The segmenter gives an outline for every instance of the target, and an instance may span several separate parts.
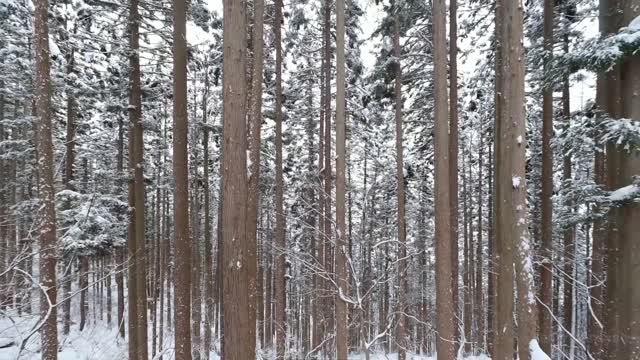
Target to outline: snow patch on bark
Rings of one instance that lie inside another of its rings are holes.
[[[532,339],[529,344],[530,353],[531,357],[532,360],[551,360],[551,359],[540,347],[537,340],[536,339]]]
[[[622,201],[629,200],[633,199],[636,195],[640,194],[640,185],[632,184],[621,188],[614,191],[608,196],[611,201]]]

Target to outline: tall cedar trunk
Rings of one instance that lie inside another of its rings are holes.
[[[523,41],[523,12],[522,1],[503,0],[500,4],[502,16],[499,40],[502,44],[500,110],[499,116],[496,123],[498,140],[495,163],[499,164],[496,173],[496,225],[498,249],[498,296],[496,306],[498,320],[495,328],[503,330],[504,336],[497,336],[495,359],[512,359],[513,343],[505,329],[512,329],[513,291],[513,268],[515,262],[518,302],[518,330],[519,358],[523,360],[530,359],[529,344],[536,339],[535,302],[530,254],[532,250],[526,231],[526,224],[525,143],[524,85],[525,63]]]
[[[605,351],[603,359],[610,360],[618,359],[620,333],[620,299],[618,298],[621,286],[620,282],[621,278],[619,271],[620,247],[619,226],[618,222],[621,209],[612,208],[607,219],[606,252],[606,290],[604,312],[604,327]],[[622,114],[621,93],[621,67],[617,64],[604,74],[603,100],[604,104],[603,110],[606,117],[615,118],[620,118]],[[621,21],[618,11],[621,0],[600,0],[600,9],[603,36],[617,32]],[[606,143],[606,187],[610,190],[614,190],[620,187],[622,180],[619,171],[618,154],[614,143]]]
[[[456,311],[452,302],[452,250],[450,196],[449,198],[450,186],[449,178],[450,168],[449,153],[447,93],[446,24],[446,9],[444,0],[433,0],[433,35],[434,51],[435,123],[435,207],[436,269],[437,291],[436,302],[437,324],[437,350],[438,356],[444,359],[453,359],[455,355],[455,321]]]
[[[484,192],[483,174],[484,158],[484,131],[480,122],[479,150],[478,159],[478,204],[477,217],[478,221],[477,230],[476,259],[475,257],[475,295],[474,310],[475,332],[474,341],[476,350],[475,354],[483,353],[484,347],[484,338],[485,328],[484,315],[483,278],[483,272],[484,268],[483,263],[483,214]]]
[[[602,219],[598,219],[593,223],[591,268],[589,281],[590,289],[589,296],[590,294],[589,303],[593,314],[589,314],[588,323],[588,337],[587,341],[588,351],[590,355],[597,359],[603,358],[604,342],[602,325],[604,306],[603,308],[605,275],[604,268],[604,258],[606,235],[606,222]],[[600,151],[595,151],[594,162],[594,182],[599,186],[603,187],[606,185],[605,180],[605,166],[603,150],[603,144],[599,143],[597,145]],[[603,101],[603,74],[598,74],[597,78],[596,93],[596,103],[598,108],[602,111],[606,105]],[[597,204],[593,204],[593,212],[597,213],[602,210]],[[599,114],[600,118],[599,121],[602,121],[602,114]]]
[[[465,170],[465,166],[463,165],[462,178],[463,186],[463,235],[463,307],[463,313],[462,320],[464,339],[463,348],[465,354],[470,352],[470,329],[472,320],[471,317],[471,279],[470,272],[472,258],[470,260],[470,245],[472,242],[472,221],[469,210],[472,206],[472,200],[469,195],[468,183],[471,181],[470,177]],[[463,153],[463,164],[464,164],[465,157]]]
[[[84,255],[79,257],[79,280],[80,300],[79,304],[80,316],[79,331],[83,331],[87,321],[87,317],[89,309],[88,298],[88,290],[89,282],[88,278],[89,268],[89,257]]]
[[[622,293],[624,304],[622,311],[622,332],[626,335],[626,339],[623,343],[622,358],[628,360],[640,358],[640,290],[637,284],[637,279],[640,274],[640,245],[638,240],[640,236],[640,224],[637,220],[640,216],[640,204],[637,201],[625,204],[621,218],[623,226],[621,230],[622,254],[622,271],[624,284]],[[625,106],[623,116],[634,121],[640,120],[640,57],[636,54],[623,65],[623,74],[630,74],[625,79],[623,86],[625,96],[624,100]],[[632,152],[624,153],[621,166],[623,173],[623,181],[631,183],[640,173],[640,152],[637,148]],[[623,9],[627,23],[638,15],[639,11],[636,2],[634,7],[627,1],[627,6]]]
[[[129,347],[129,359],[147,359],[146,285],[145,256],[145,200],[143,172],[143,147],[140,71],[138,52],[139,46],[139,25],[138,0],[131,0],[130,5],[129,22],[130,50],[129,58],[130,66],[130,92],[129,117],[130,123],[129,146],[129,166],[134,178],[129,187],[129,203],[134,210],[130,217],[129,234],[129,260],[132,264],[129,268],[129,334],[130,338]]]
[[[347,302],[342,298],[349,296],[349,277],[347,269],[348,246],[347,241],[346,214],[346,163],[347,159],[346,150],[346,99],[345,95],[346,89],[346,83],[345,34],[345,0],[336,0],[336,121],[336,225],[337,229],[335,253],[335,273],[338,292],[335,301],[336,333],[337,359],[347,359],[349,339]]]
[[[124,338],[125,334],[124,313],[125,313],[124,288],[125,254],[125,249],[119,248],[115,250],[116,254],[116,272],[115,276],[117,291],[117,318],[120,337]],[[118,119],[118,132],[116,168],[117,173],[118,189],[122,191],[122,185],[124,166],[124,128],[123,120],[120,116]]]
[[[174,295],[175,301],[175,342],[176,360],[188,360],[192,359],[191,340],[191,303],[190,299],[191,285],[191,254],[192,256],[189,223],[189,192],[188,149],[187,76],[186,12],[186,2],[178,0],[173,0],[173,47],[174,101],[173,108],[174,124],[173,147],[173,166],[175,181],[174,214],[176,256],[175,261]]]
[[[54,177],[54,153],[52,137],[53,127],[51,116],[52,108],[51,98],[52,92],[50,73],[49,33],[47,20],[48,16],[48,0],[36,0],[35,7],[34,36],[36,44],[35,54],[36,68],[36,95],[39,149],[38,154],[38,168],[43,180],[39,182],[39,195],[43,204],[40,222],[40,232],[39,236],[40,254],[39,261],[40,287],[47,290],[40,297],[40,308],[43,319],[42,328],[40,329],[42,348],[42,359],[51,360],[56,360],[58,351],[57,308],[53,305],[57,303],[56,270],[56,219]]]
[[[275,95],[276,101],[275,118],[276,122],[275,139],[276,160],[275,162],[276,172],[275,179],[276,183],[275,196],[275,213],[276,217],[275,240],[275,307],[276,356],[277,359],[284,359],[286,347],[286,321],[285,317],[286,307],[285,260],[285,248],[286,244],[285,237],[284,198],[283,194],[284,190],[283,171],[283,144],[282,123],[283,119],[282,108],[283,93],[282,86],[282,43],[281,28],[283,21],[283,17],[282,10],[283,4],[282,0],[275,1],[275,20],[274,24],[276,55],[276,91]]]
[[[495,230],[494,214],[495,194],[493,182],[494,174],[493,149],[492,144],[490,144],[488,157],[489,161],[488,171],[489,169],[488,179],[489,199],[488,203],[489,207],[488,216],[488,237],[487,256],[488,260],[487,281],[487,305],[485,321],[486,321],[486,350],[487,354],[493,354],[494,334],[494,329],[495,319],[494,314],[496,294],[495,293],[495,283],[496,277],[494,269],[495,259]],[[494,108],[498,109],[497,104]]]
[[[399,9],[395,9],[396,13],[394,16],[394,30],[393,49],[395,61],[394,67],[395,75],[395,105],[396,157],[397,205],[398,247],[398,291],[397,308],[396,343],[398,347],[398,360],[404,360],[406,357],[406,349],[408,348],[407,335],[407,320],[404,314],[406,305],[407,287],[406,270],[407,266],[406,255],[406,234],[405,201],[404,166],[403,155],[403,116],[402,109],[403,105],[402,96],[402,78],[400,36],[400,17],[398,14]]]
[[[248,188],[247,177],[246,72],[246,21],[245,17],[246,5],[245,1],[224,0],[224,9],[223,40],[225,45],[223,55],[223,105],[224,119],[223,123],[222,196],[222,244],[221,259],[225,261],[219,265],[222,272],[223,336],[222,354],[225,359],[239,360],[255,358],[255,340],[248,340],[255,331],[249,328],[256,326],[250,322],[249,279],[247,257],[248,239],[246,235],[247,193]]]
[[[640,358],[640,289],[637,285],[637,278],[640,273],[640,224],[637,220],[640,216],[640,204],[636,201],[628,201],[618,209],[619,253],[620,254],[618,275],[620,284],[617,299],[619,301],[618,310],[620,337],[616,346],[618,347],[617,359],[628,360]],[[621,119],[631,119],[622,121],[640,121],[640,55],[634,54],[627,58],[621,65],[621,96],[622,109]],[[619,187],[626,186],[634,183],[637,188],[640,172],[640,152],[638,148],[627,150],[619,145],[616,150],[618,152],[620,173],[619,182]],[[640,8],[635,0],[620,1],[621,24],[628,24],[640,15]]]
[[[213,336],[212,329],[214,325],[213,319],[214,315],[214,292],[213,269],[213,245],[211,223],[211,197],[209,180],[210,174],[209,161],[210,163],[209,144],[209,129],[207,128],[208,110],[207,106],[209,94],[209,68],[207,63],[205,69],[204,92],[202,103],[202,121],[204,125],[203,132],[203,158],[204,171],[203,178],[204,212],[204,270],[205,294],[204,298],[205,302],[204,341],[204,348],[205,358],[208,360],[212,349]]]
[[[552,85],[544,86],[543,93],[542,136],[542,161],[541,223],[541,258],[543,263],[539,265],[540,289],[539,319],[540,327],[540,346],[546,353],[550,353],[551,347],[552,316],[551,305],[553,292],[552,281],[552,252],[553,232],[552,215],[553,209],[552,205],[553,185],[553,150],[551,144],[553,133],[553,90]],[[554,0],[544,0],[544,39],[545,71],[549,72],[553,59]]]
[[[460,338],[459,303],[459,274],[458,215],[458,145],[458,102],[457,55],[458,51],[457,44],[457,0],[450,0],[450,4],[449,29],[450,33],[449,46],[450,96],[449,103],[450,108],[449,115],[449,142],[448,146],[449,156],[449,197],[451,217],[450,219],[451,233],[451,262],[452,270],[451,274],[452,288],[452,301],[454,312],[453,322],[456,347]]]
[[[573,311],[574,307],[573,292],[573,272],[575,259],[574,236],[574,230],[571,225],[563,232],[564,252],[564,298],[563,305],[564,309],[563,320],[563,326],[567,331],[572,332],[573,324]],[[568,75],[563,76],[562,101],[562,114],[565,130],[568,131],[570,126],[570,84]],[[571,155],[565,152],[563,155],[563,180],[565,188],[569,188],[571,185],[572,172]],[[572,336],[565,333],[564,338],[564,353],[573,356],[572,351]],[[568,33],[565,32],[564,36],[563,47],[565,53],[569,52],[569,44]],[[569,200],[565,205],[568,209],[572,206],[571,202]],[[567,27],[566,31],[571,31]]]
[[[193,192],[193,199],[191,203],[191,232],[193,240],[192,249],[192,256],[191,260],[192,264],[192,287],[191,291],[192,311],[192,317],[191,321],[192,327],[192,349],[193,358],[197,360],[202,359],[202,338],[201,334],[202,314],[202,289],[201,284],[202,274],[200,240],[199,216],[200,211],[197,176],[197,169],[194,175]],[[198,164],[198,157],[197,152],[194,152],[194,162]]]
[[[324,227],[323,234],[324,239],[323,250],[323,263],[325,272],[331,274],[333,270],[332,243],[331,200],[332,175],[331,156],[331,65],[332,60],[331,49],[331,0],[324,0],[324,26],[323,30],[324,40],[324,123],[323,157],[324,203],[323,223]],[[326,297],[324,303],[324,334],[333,333],[333,325],[334,315],[333,310],[334,302],[332,297]],[[331,357],[332,351],[330,351],[331,340],[329,339],[326,343],[325,347],[326,355]],[[330,282],[326,279],[324,282],[324,289],[327,294],[331,293]]]
[[[315,177],[315,168],[314,164],[315,156],[315,144],[313,139],[315,127],[314,110],[314,88],[315,82],[312,80],[307,82],[307,97],[308,113],[305,126],[305,130],[307,138],[307,151],[308,157],[307,170],[308,178],[311,183],[307,184],[306,195],[309,212],[305,220],[308,225],[307,235],[310,247],[310,253],[314,262],[317,257],[316,251],[318,238],[317,235],[316,220],[317,208],[314,179]],[[316,323],[318,319],[316,311],[316,301],[315,296],[306,296],[305,299],[307,310],[307,326],[304,328],[306,332],[304,353],[307,354],[317,346],[317,341],[315,331]],[[308,285],[310,290],[314,291],[317,285],[317,273],[312,271]]]
[[[259,184],[260,180],[262,106],[263,60],[264,4],[264,0],[254,0],[254,13],[252,43],[253,62],[252,66],[251,89],[248,118],[248,137],[250,173],[248,180],[247,226],[248,252],[248,271],[250,275],[249,281],[250,311],[250,324],[255,324],[248,330],[253,331],[247,340],[255,345],[256,334],[255,333],[257,308],[262,307],[261,293],[262,289],[258,285],[258,252],[257,231],[258,209],[260,198]]]
[[[510,239],[506,241],[505,236],[512,236],[509,232],[505,233],[510,224],[504,224],[505,219],[500,216],[510,209],[504,210],[504,199],[511,194],[509,180],[512,175],[510,169],[505,169],[503,165],[504,150],[503,129],[505,121],[503,111],[506,106],[504,95],[505,88],[504,79],[505,54],[509,49],[507,45],[503,43],[503,27],[505,27],[505,3],[510,0],[499,0],[496,5],[495,25],[496,29],[496,81],[495,85],[496,103],[495,136],[494,202],[494,216],[493,214],[495,253],[494,260],[496,277],[495,278],[494,323],[493,346],[492,359],[501,360],[513,359],[514,344],[513,329],[513,286],[514,282],[513,269],[513,249]]]

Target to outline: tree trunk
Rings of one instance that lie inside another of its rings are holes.
[[[450,95],[449,102],[450,111],[449,114],[449,141],[448,145],[449,157],[449,199],[450,205],[449,210],[451,213],[450,223],[451,229],[451,258],[452,303],[454,311],[454,317],[452,318],[454,330],[455,345],[459,347],[460,333],[460,320],[459,316],[460,312],[459,301],[459,249],[458,240],[459,236],[458,225],[458,202],[459,198],[458,191],[459,182],[458,177],[458,104],[457,54],[458,52],[457,43],[457,0],[449,0],[450,9],[449,24],[450,35],[449,44]],[[466,341],[471,340],[467,337]]]
[[[475,347],[476,351],[474,354],[478,355],[484,351],[484,336],[485,328],[484,315],[483,278],[483,272],[484,268],[483,263],[484,259],[483,254],[484,250],[483,243],[483,206],[484,200],[483,165],[484,155],[484,131],[482,127],[483,123],[480,123],[479,149],[478,160],[478,207],[477,216],[478,220],[477,231],[477,239],[475,263],[475,310],[474,314],[475,328]]]
[[[347,322],[348,312],[347,302],[343,298],[349,296],[349,275],[347,269],[348,250],[346,220],[346,162],[347,158],[346,149],[346,99],[345,95],[346,87],[345,30],[345,0],[336,0],[336,111],[336,224],[337,230],[335,252],[335,273],[338,290],[335,302],[337,359],[346,359],[348,354],[349,335]]]
[[[496,172],[496,224],[498,251],[498,295],[496,309],[498,320],[495,328],[502,329],[504,335],[496,337],[496,351],[493,358],[500,360],[513,358],[513,341],[508,331],[512,329],[513,297],[513,268],[515,263],[517,282],[518,308],[518,340],[519,358],[523,360],[530,359],[529,344],[536,339],[535,304],[535,295],[533,291],[533,275],[531,265],[531,248],[526,232],[526,221],[525,142],[524,86],[525,64],[523,42],[523,12],[522,1],[502,0],[500,4],[502,18],[499,30],[502,49],[500,84],[500,111],[496,123],[498,141],[495,161],[499,165]]]
[[[452,301],[452,248],[451,219],[450,184],[449,177],[450,173],[449,148],[449,142],[447,124],[448,117],[447,98],[446,22],[446,9],[444,0],[433,0],[433,40],[434,48],[435,128],[434,132],[435,138],[435,210],[436,266],[437,294],[436,298],[437,322],[437,331],[439,335],[437,339],[437,350],[438,356],[444,359],[453,359],[455,355],[455,323],[456,310]]]
[[[186,2],[178,0],[173,0],[173,43],[174,105],[173,166],[175,181],[174,216],[176,254],[175,259],[174,297],[175,301],[175,342],[176,360],[188,360],[192,359],[191,316],[191,303],[190,299],[191,287],[191,257],[192,253],[189,224],[189,193],[188,146],[187,78],[186,10]]]
[[[125,259],[125,249],[119,248],[115,249],[116,259],[116,272],[115,277],[117,292],[117,317],[119,333],[120,337],[125,338],[125,332],[124,315],[125,311],[124,290],[124,273],[126,268]],[[119,190],[123,190],[121,184],[123,179],[124,163],[124,129],[122,117],[118,117],[118,131],[117,150],[116,167],[118,184],[117,185]]]
[[[617,351],[616,359],[627,360],[640,358],[640,289],[637,285],[637,279],[640,274],[640,244],[638,240],[640,233],[640,205],[637,201],[628,201],[618,208],[616,214],[619,250],[619,260],[617,272],[618,291],[616,295],[619,338],[615,339]],[[620,66],[621,72],[621,97],[619,101],[622,112],[619,117],[620,121],[640,121],[640,57],[637,53],[626,58]],[[638,177],[640,173],[640,151],[637,147],[630,150],[625,149],[622,145],[617,145],[615,149],[619,168],[618,187],[628,186],[633,183],[638,188]],[[618,9],[623,26],[628,24],[640,15],[640,9],[636,0],[625,0],[620,2],[618,8],[611,8],[611,12]]]
[[[553,292],[552,281],[552,269],[553,265],[552,258],[553,227],[552,218],[553,208],[552,204],[553,186],[553,150],[551,145],[553,134],[553,89],[550,85],[543,88],[542,139],[542,147],[541,212],[541,254],[542,264],[539,265],[540,289],[539,317],[540,327],[540,346],[546,353],[550,353],[551,347],[551,334],[552,326],[551,319],[552,315],[551,306]],[[553,59],[553,52],[554,0],[544,0],[544,39],[545,71],[550,71]]]
[[[248,117],[248,135],[250,174],[248,178],[248,185],[249,189],[248,196],[247,223],[248,255],[248,271],[250,275],[249,293],[250,299],[250,324],[254,324],[250,329],[252,333],[247,340],[256,339],[255,329],[257,308],[263,306],[262,301],[258,301],[261,297],[257,274],[258,258],[257,226],[258,216],[258,207],[260,203],[260,191],[261,139],[262,111],[263,71],[263,51],[264,11],[265,7],[264,0],[254,0],[254,17],[252,41],[253,55],[251,92]],[[253,342],[255,348],[255,340]]]
[[[226,359],[251,359],[255,357],[255,339],[250,339],[255,323],[250,323],[249,315],[250,311],[248,261],[246,257],[249,240],[246,235],[247,197],[247,170],[246,77],[246,21],[245,16],[246,6],[245,1],[224,0],[224,10],[223,39],[224,43],[223,80],[223,105],[224,119],[223,124],[222,173],[222,235],[221,240],[222,252],[219,260],[225,259],[219,266],[222,272],[223,342],[222,356]]]
[[[35,4],[34,36],[36,44],[35,54],[36,70],[36,95],[39,149],[38,154],[38,168],[43,180],[39,182],[39,193],[43,206],[41,214],[39,239],[40,247],[39,267],[40,277],[40,286],[46,291],[40,295],[40,307],[44,322],[40,330],[42,347],[42,359],[51,360],[56,360],[58,352],[57,309],[53,305],[57,303],[56,270],[56,220],[54,174],[54,151],[52,138],[53,126],[51,117],[52,107],[51,99],[52,89],[50,74],[50,63],[48,17],[48,0],[38,0]]]

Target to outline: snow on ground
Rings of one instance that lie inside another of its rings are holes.
[[[89,323],[81,333],[76,323],[72,324],[71,332],[67,337],[61,334],[61,326],[59,326],[60,347],[59,360],[122,360],[127,359],[128,354],[126,341],[118,336],[116,324],[106,325],[106,319],[94,321],[90,312]],[[38,316],[15,316],[5,313],[0,319],[0,346],[12,343],[18,344],[5,348],[0,348],[0,360],[38,360],[42,357],[38,350],[40,346],[38,334],[34,335],[27,343],[24,350],[18,355],[18,349],[23,337],[28,334],[38,320]],[[164,360],[174,359],[173,346],[173,334],[165,329],[164,340],[165,350],[162,355]],[[370,360],[398,360],[397,353],[386,354],[377,352],[372,352],[369,357]],[[259,352],[258,360],[272,360],[274,356],[274,351],[264,350]],[[418,360],[436,360],[435,355],[421,355],[411,354],[407,359]],[[366,356],[362,353],[352,353],[347,360],[365,360]],[[465,360],[491,360],[486,355],[465,357]],[[211,351],[210,360],[220,360],[219,354]],[[151,349],[151,327],[149,333],[149,349]],[[548,358],[541,357],[534,360],[547,360]],[[158,354],[152,359],[159,359]]]
[[[397,353],[383,354],[385,353],[372,353],[369,358],[371,360],[397,360],[398,358]],[[428,355],[417,355],[413,354],[407,357],[407,359],[414,360],[437,360],[435,355],[426,356]],[[481,355],[479,356],[473,356],[465,357],[464,360],[490,360],[490,358],[485,355]],[[364,354],[352,354],[349,356],[349,360],[365,360],[366,358]]]

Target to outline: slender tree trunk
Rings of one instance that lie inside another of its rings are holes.
[[[220,259],[225,261],[219,265],[222,272],[223,340],[222,356],[226,359],[251,359],[255,357],[255,338],[251,339],[256,323],[250,323],[250,291],[249,287],[250,277],[246,255],[249,245],[246,230],[247,202],[247,170],[246,77],[246,23],[245,16],[246,6],[245,1],[224,0],[224,10],[223,39],[224,43],[223,80],[224,119],[223,123],[222,196],[222,251]]]
[[[463,270],[463,318],[462,326],[463,324],[464,343],[462,345],[464,350],[464,354],[468,354],[470,350],[472,316],[471,315],[471,296],[472,298],[471,273],[472,261],[470,248],[472,247],[473,239],[472,225],[473,221],[469,209],[473,207],[472,200],[468,193],[469,189],[468,185],[471,181],[471,174],[465,171],[465,165],[462,166],[463,197],[463,250],[464,257]],[[463,155],[463,164],[465,164],[465,156]]]
[[[487,354],[493,354],[495,323],[495,318],[494,313],[496,297],[495,288],[496,277],[495,270],[495,252],[494,248],[496,239],[495,234],[494,208],[495,200],[495,191],[493,179],[494,175],[493,147],[489,145],[489,171],[488,178],[489,200],[488,223],[489,227],[488,232],[488,240],[487,255],[488,259],[487,284],[487,313],[486,320],[487,328],[486,332]],[[496,112],[498,108],[496,104]]]
[[[88,276],[89,268],[89,260],[88,256],[84,255],[79,257],[79,272],[78,270],[79,278],[80,301],[79,303],[80,315],[80,319],[79,330],[83,331],[86,325],[89,308],[88,290],[89,284]]]
[[[590,311],[588,321],[588,353],[596,359],[603,358],[604,344],[602,323],[604,320],[604,285],[605,281],[604,260],[606,235],[606,222],[601,219],[597,219],[593,225],[591,267],[589,282],[590,287],[589,298]],[[600,151],[595,151],[594,162],[594,180],[597,185],[604,188],[606,185],[605,172],[605,160],[603,152],[603,144],[597,144]],[[603,101],[603,87],[604,85],[603,74],[598,74],[596,96],[596,103],[599,109],[603,110],[606,105]],[[602,211],[596,203],[593,207],[593,212],[596,213]]]
[[[346,89],[345,29],[345,0],[336,0],[336,67],[337,71],[336,84],[336,215],[336,225],[337,229],[335,253],[335,269],[338,292],[335,302],[337,359],[346,359],[348,354],[349,335],[348,328],[348,309],[347,302],[343,298],[349,296],[349,277],[347,267],[348,250],[346,220],[346,162],[347,158],[346,147],[346,99],[345,95]]]
[[[451,223],[450,180],[449,142],[447,124],[448,117],[447,98],[447,84],[446,73],[447,69],[446,50],[446,9],[444,0],[433,0],[433,23],[435,108],[435,145],[435,207],[436,268],[436,288],[437,331],[439,335],[437,339],[437,349],[438,357],[444,359],[453,359],[455,355],[455,323],[456,310],[452,301],[452,250]]]
[[[248,135],[250,174],[248,178],[248,200],[247,217],[248,261],[250,280],[249,288],[250,294],[250,324],[254,324],[250,329],[252,333],[249,340],[256,339],[255,329],[257,308],[263,306],[261,299],[261,287],[258,287],[258,251],[257,232],[258,208],[260,201],[260,191],[261,139],[262,111],[263,71],[263,50],[264,15],[265,7],[264,0],[254,0],[254,17],[252,41],[253,62],[252,66],[251,89],[248,118]],[[255,340],[253,342],[255,348]]]
[[[173,20],[174,24],[173,35],[173,46],[174,102],[173,109],[174,115],[173,160],[175,183],[174,212],[176,260],[174,288],[175,308],[175,342],[176,360],[188,360],[192,359],[191,316],[191,303],[190,299],[191,287],[191,257],[192,253],[189,224],[189,192],[188,149],[187,74],[186,14],[186,2],[178,0],[173,0]]]
[[[459,300],[459,271],[458,218],[458,185],[458,103],[457,55],[458,51],[457,44],[457,0],[449,0],[450,19],[449,28],[450,33],[449,46],[450,95],[449,102],[450,111],[449,112],[449,141],[448,145],[449,155],[449,195],[451,217],[450,221],[451,231],[452,301],[454,312],[453,322],[456,345],[457,347],[460,339],[460,320],[459,315],[460,311]]]
[[[53,127],[51,116],[52,110],[51,98],[52,94],[52,88],[50,74],[50,62],[48,20],[48,0],[37,0],[35,4],[34,36],[36,44],[35,54],[36,70],[36,81],[35,85],[36,93],[39,149],[38,156],[38,164],[39,172],[43,178],[39,183],[39,194],[43,205],[40,220],[40,233],[39,237],[40,251],[39,263],[40,285],[46,291],[40,295],[40,309],[44,322],[40,330],[42,347],[42,359],[49,360],[56,360],[58,352],[57,309],[53,304],[57,304],[56,269],[56,220],[54,174],[54,153],[52,137]]]
[[[125,338],[124,311],[125,306],[124,297],[124,273],[126,268],[125,259],[125,249],[119,248],[115,250],[116,271],[115,278],[117,290],[117,317],[119,333],[120,337]],[[124,129],[122,117],[118,117],[118,131],[117,150],[116,167],[118,182],[117,186],[119,190],[122,190],[122,185],[124,166]]]
[[[483,214],[484,192],[483,174],[484,148],[484,131],[480,122],[479,150],[478,159],[478,186],[477,237],[475,265],[475,310],[474,314],[475,328],[475,344],[476,354],[482,353],[485,344],[484,339],[485,328],[484,315],[484,300],[483,291],[484,287],[483,282],[484,258],[483,254],[484,250],[483,239]]]
[[[551,144],[553,133],[553,86],[545,86],[543,90],[542,137],[542,172],[541,213],[541,254],[542,263],[539,267],[540,287],[539,320],[540,324],[540,346],[546,353],[550,353],[551,347],[551,334],[552,326],[551,319],[552,315],[551,306],[553,290],[552,283],[552,246],[553,230],[552,217],[553,209],[552,205],[553,185],[553,150]],[[545,71],[549,72],[553,59],[553,52],[554,0],[544,0],[544,41]]]

